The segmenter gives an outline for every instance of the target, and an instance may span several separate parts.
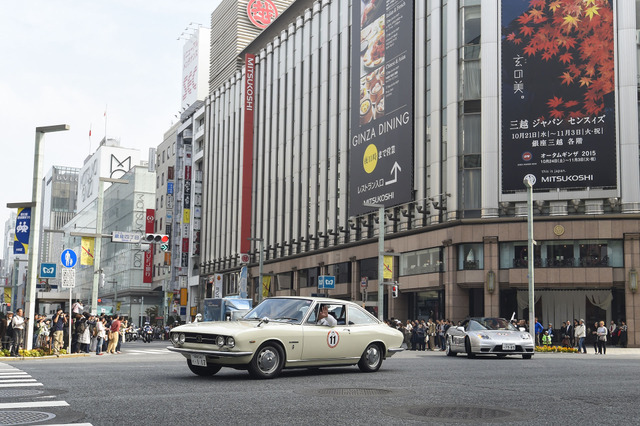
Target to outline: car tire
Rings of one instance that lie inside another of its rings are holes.
[[[452,350],[451,345],[451,339],[449,338],[447,338],[445,345],[445,352],[447,356],[454,357],[458,354]]]
[[[249,374],[255,379],[271,379],[277,377],[283,369],[285,357],[284,352],[280,345],[273,343],[266,343],[257,350],[248,367]]]
[[[475,358],[475,354],[473,353],[471,347],[470,340],[467,336],[465,339],[465,348],[467,356],[469,359]]]
[[[360,360],[358,364],[359,369],[363,372],[374,372],[378,371],[382,364],[383,358],[383,353],[380,345],[376,343],[370,343],[367,347],[363,353]]]
[[[524,359],[530,359],[532,358],[532,354],[523,354],[522,357]]]
[[[207,367],[197,366],[192,364],[190,359],[187,359],[187,363],[188,367],[191,371],[193,373],[199,376],[212,376],[216,374],[221,368],[221,366],[215,365],[208,365]]]

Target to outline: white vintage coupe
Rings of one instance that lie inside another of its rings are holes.
[[[184,354],[190,371],[201,376],[210,376],[215,374],[223,367],[248,370],[252,378],[269,379],[278,376],[283,368],[313,368],[326,366],[357,365],[363,372],[375,372],[380,368],[383,359],[403,350],[401,346],[403,339],[401,332],[386,325],[357,304],[347,301],[323,298],[301,297],[277,297],[266,299],[238,321],[199,322],[182,325],[173,329],[170,336],[172,346],[167,349]],[[329,314],[335,318],[335,326],[318,324],[318,311],[327,304]]]

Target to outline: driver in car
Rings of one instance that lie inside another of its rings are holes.
[[[319,325],[323,325],[333,327],[337,325],[337,320],[333,316],[329,314],[328,309],[328,305],[322,304],[320,307],[318,314],[318,318],[316,323]]]

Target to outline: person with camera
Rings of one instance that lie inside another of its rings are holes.
[[[60,350],[64,345],[64,331],[67,320],[62,309],[58,309],[53,319],[52,329],[53,333],[53,350],[56,356],[59,356]]]
[[[23,317],[23,309],[19,308],[13,317],[12,322],[13,336],[14,342],[11,353],[11,356],[19,356],[19,352],[20,348],[24,345],[24,340],[25,326],[29,319]]]

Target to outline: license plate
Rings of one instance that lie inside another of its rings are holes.
[[[206,367],[207,365],[206,356],[204,355],[192,354],[191,357],[191,364],[195,366],[199,366]]]
[[[516,349],[516,345],[514,344],[503,344],[502,346],[502,350],[505,351],[514,351]]]

